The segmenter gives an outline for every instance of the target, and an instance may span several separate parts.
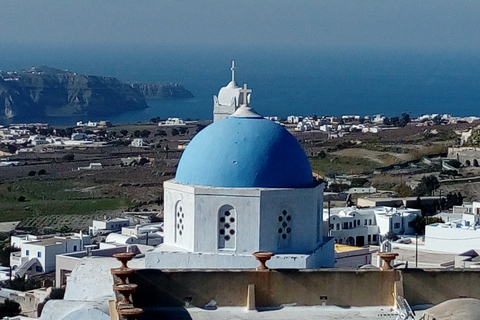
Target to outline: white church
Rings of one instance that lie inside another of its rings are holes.
[[[308,158],[296,138],[280,125],[264,118],[249,106],[251,89],[237,87],[234,77],[235,68],[232,62],[232,81],[220,90],[218,98],[214,97],[214,122],[195,136],[185,150],[179,162],[175,178],[164,183],[164,243],[146,253],[145,268],[173,269],[254,268],[259,264],[251,254],[257,251],[272,251],[274,255],[267,265],[272,268],[317,268],[334,266],[334,244],[332,239],[322,234],[324,183],[314,179]]]
[[[226,118],[231,115],[237,110],[240,105],[239,103],[240,95],[240,87],[236,84],[235,79],[235,63],[233,60],[231,69],[232,73],[232,79],[226,86],[221,88],[217,97],[216,95],[213,96],[214,104],[213,121],[215,122]],[[249,99],[249,95],[247,98]]]

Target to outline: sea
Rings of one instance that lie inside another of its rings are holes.
[[[231,61],[236,63],[235,79],[238,85],[247,84],[252,90],[251,106],[264,116],[285,117],[289,115],[311,116],[368,115],[382,114],[390,117],[408,113],[412,118],[425,114],[450,114],[454,116],[480,116],[480,50],[470,49],[459,49],[337,48],[307,47],[303,48],[279,47],[248,47],[239,45],[235,48],[215,47],[144,45],[118,45],[92,44],[88,45],[0,44],[0,70],[9,71],[44,65],[90,75],[112,76],[127,82],[159,82],[180,83],[193,93],[194,98],[177,100],[173,99],[147,100],[149,107],[145,110],[112,115],[104,119],[85,117],[30,119],[30,122],[46,121],[53,125],[73,125],[78,121],[108,120],[115,124],[143,122],[155,117],[166,118],[173,117],[204,120],[212,119],[213,96],[231,80]]]

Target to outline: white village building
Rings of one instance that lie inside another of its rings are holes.
[[[165,125],[185,125],[185,122],[180,118],[168,118],[165,122],[164,124],[159,123],[158,125],[160,126]]]
[[[112,218],[114,219],[94,220],[92,222],[92,226],[89,227],[89,234],[93,236],[97,235],[99,233],[108,233],[121,231],[123,227],[126,227],[130,225],[129,219],[125,218]]]
[[[20,251],[11,253],[10,258],[10,264],[15,275],[22,276],[26,274],[46,273],[55,271],[56,263],[56,255],[66,253],[84,250],[84,246],[90,244],[90,237],[81,233],[70,236],[45,236],[39,237],[31,235],[11,236],[11,246],[22,249]]]
[[[405,208],[406,209],[387,207],[383,207],[365,208],[359,209],[355,207],[346,207],[344,208],[332,208],[330,214],[330,218],[328,218],[328,209],[324,209],[324,216],[326,224],[329,229],[327,230],[334,239],[336,243],[343,244],[361,246],[373,244],[377,244],[384,238],[387,233],[392,232],[398,235],[416,234],[413,225],[416,217],[421,214],[421,210]]]
[[[179,162],[175,178],[164,183],[164,243],[145,255],[145,267],[165,269],[172,268],[254,268],[258,264],[251,254],[258,251],[271,251],[276,255],[268,262],[271,268],[307,268],[334,267],[334,246],[332,238],[323,237],[323,182],[314,179],[308,158],[295,137],[280,125],[264,118],[249,107],[248,97],[251,90],[245,87],[239,90],[241,107],[232,115],[210,125],[194,137],[184,152]]]
[[[237,110],[240,105],[239,101],[240,95],[240,87],[236,85],[235,78],[235,63],[233,60],[231,69],[232,73],[232,79],[226,86],[221,88],[219,92],[218,97],[214,95],[213,99],[214,101],[213,122],[224,119],[232,114]],[[250,99],[248,94],[247,98],[249,103]]]
[[[465,206],[466,210],[462,213],[452,214],[447,213],[439,215],[446,223],[435,223],[426,226],[425,235],[425,249],[435,251],[456,253],[460,254],[472,250],[480,250],[480,202],[473,202],[471,206]],[[462,208],[456,207],[457,211]]]

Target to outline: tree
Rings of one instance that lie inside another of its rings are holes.
[[[11,246],[10,245],[8,242],[8,240],[4,241],[0,250],[0,265],[1,265],[5,267],[9,267],[10,265],[10,255],[13,251],[14,252],[21,250]]]
[[[408,113],[403,113],[402,112],[401,117],[399,124],[402,127],[404,127],[411,121],[410,116]]]
[[[62,161],[73,161],[75,157],[73,153],[67,153],[69,154],[65,154],[62,158]]]
[[[66,128],[65,131],[65,136],[69,137],[71,136],[73,132],[73,128],[69,127],[71,128]]]
[[[206,127],[205,125],[201,124],[197,124],[196,127],[196,133],[198,133]]]
[[[60,231],[61,235],[64,236],[68,234],[68,233],[72,231],[72,229],[68,226],[65,225],[61,227],[59,231]]]
[[[55,129],[55,135],[59,137],[65,137],[66,135],[66,130],[64,129]]]
[[[49,300],[61,300],[64,298],[65,292],[65,288],[52,288],[50,294],[45,298],[44,303],[48,301]]]
[[[166,136],[168,135],[166,131],[162,130],[157,130],[157,133],[156,131],[155,136],[162,136],[160,137]]]
[[[417,215],[417,216],[413,222],[413,228],[416,234],[420,234],[421,236],[423,233],[424,235],[426,222],[424,217],[420,215]]]
[[[385,238],[390,241],[395,241],[399,239],[397,238],[399,238],[395,232],[391,231],[390,231],[385,234]]]
[[[28,176],[35,176],[36,175],[36,171],[32,170],[28,172]]]
[[[126,135],[127,137],[128,131],[128,130],[122,129],[121,131],[120,129],[120,134],[123,134],[121,135],[125,137]]]
[[[144,138],[148,138],[151,133],[149,130],[143,130],[140,132],[140,136]]]
[[[413,194],[413,190],[408,186],[407,187],[406,183],[402,183],[396,187],[395,190],[397,193],[399,197],[409,197]]]
[[[12,154],[13,154],[17,151],[17,147],[14,145],[8,144],[7,147],[8,152]]]
[[[7,298],[8,299],[5,299],[4,303],[0,303],[0,318],[9,317],[13,317],[20,314],[21,312],[21,308],[19,303],[15,301],[11,300]]]
[[[27,291],[39,288],[41,287],[41,282],[38,278],[32,277],[28,277],[30,278],[26,279],[25,274],[23,277],[15,276],[15,278],[11,280],[6,281],[3,286],[6,288],[19,291]]]
[[[174,136],[179,135],[179,130],[175,128],[172,128],[171,131],[171,135]]]
[[[423,176],[419,184],[415,189],[415,194],[419,196],[432,195],[433,191],[437,189],[440,185],[436,176],[434,175],[431,175],[427,176]]]

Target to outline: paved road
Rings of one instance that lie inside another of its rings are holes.
[[[11,231],[15,229],[16,227],[20,222],[21,221],[14,221],[12,222],[4,222],[0,223],[0,232],[4,232],[6,233]]]

